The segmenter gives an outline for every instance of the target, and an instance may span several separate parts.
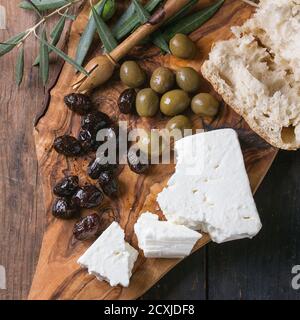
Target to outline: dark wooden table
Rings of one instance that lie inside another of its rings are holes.
[[[142,299],[204,299],[300,299],[300,291],[293,290],[291,284],[293,276],[291,272],[293,266],[300,264],[300,152],[281,152],[256,195],[257,204],[264,226],[259,236],[251,241],[246,240],[219,245],[212,244],[187,259],[177,267],[149,292]],[[0,134],[0,265],[5,266],[7,274],[7,290],[0,290],[0,300],[11,299],[26,299],[30,287],[40,248],[45,221],[45,214],[32,133],[34,118],[43,106],[44,91],[38,79],[37,71],[31,64],[38,48],[32,39],[26,44],[26,78],[19,90],[14,83],[14,67],[16,56],[16,51],[0,59]],[[32,25],[36,22],[36,16],[17,8],[18,0],[2,0],[0,5],[5,6],[7,13],[7,30],[0,30],[0,42]],[[52,70],[52,79],[56,75],[60,66],[56,65]]]

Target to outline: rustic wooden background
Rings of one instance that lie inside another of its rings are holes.
[[[184,261],[154,287],[142,299],[300,299],[300,291],[293,290],[291,286],[292,275],[291,270],[293,266],[300,263],[300,181],[299,177],[300,167],[300,152],[291,153],[281,152],[278,157],[256,196],[257,204],[265,227],[255,240],[230,243],[219,246],[212,244]],[[36,116],[43,108],[44,92],[38,80],[37,70],[30,65],[38,49],[35,41],[31,40],[26,45],[26,78],[20,89],[15,87],[13,70],[16,56],[16,51],[0,59],[0,111],[0,191],[0,265],[5,266],[7,274],[7,290],[0,290],[0,300],[9,299],[25,299],[28,293],[37,261],[45,223],[45,218],[42,195],[32,133],[33,123]],[[0,42],[35,23],[36,17],[17,8],[18,0],[1,0],[1,4],[7,9],[7,30],[0,30]],[[59,64],[52,70],[52,79],[54,80],[60,68]]]

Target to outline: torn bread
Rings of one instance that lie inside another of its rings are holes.
[[[203,76],[212,84],[214,88],[232,108],[246,120],[251,128],[272,145],[279,148],[289,150],[295,150],[300,148],[300,0],[260,0],[260,6],[254,16],[242,26],[232,28],[235,38],[215,44],[210,54],[209,60],[204,63],[202,67]]]

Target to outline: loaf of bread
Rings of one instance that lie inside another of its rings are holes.
[[[295,150],[300,148],[300,0],[261,0],[255,15],[240,27],[233,27],[232,30],[235,37],[231,40],[219,42],[215,44],[210,54],[209,60],[204,63],[202,67],[203,76],[212,84],[214,88],[233,109],[245,119],[251,128],[272,145],[279,148],[289,150]]]

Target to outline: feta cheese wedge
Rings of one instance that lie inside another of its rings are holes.
[[[186,226],[195,230],[200,230],[209,234],[214,242],[220,243],[245,238],[253,238],[260,230],[262,226],[252,194],[237,134],[233,129],[224,129],[199,134],[185,138],[176,142],[175,148],[178,161],[175,173],[170,180],[167,187],[159,194],[157,200],[167,220],[173,223]]]
[[[120,285],[128,288],[133,268],[138,256],[138,251],[124,241],[125,233],[117,222],[113,222],[108,229],[106,229],[103,233],[89,249],[79,258],[78,262],[83,268],[87,268],[89,273],[94,275],[101,281],[107,281],[112,286]]]
[[[203,235],[184,226],[176,225],[166,221],[160,221],[158,216],[149,212],[146,212],[141,215],[134,227],[135,232],[138,238],[139,246],[144,252],[145,258],[183,258],[189,255],[196,243]]]

